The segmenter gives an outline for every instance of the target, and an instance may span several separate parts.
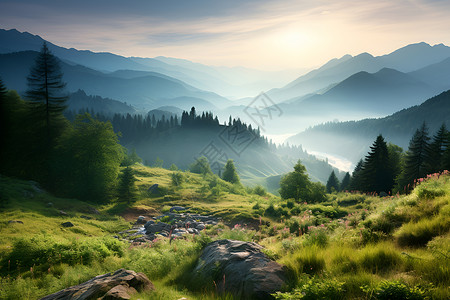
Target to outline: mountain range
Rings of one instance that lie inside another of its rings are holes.
[[[338,122],[330,122],[312,127],[288,139],[291,144],[301,144],[304,148],[314,151],[325,151],[330,154],[335,154],[348,159],[355,163],[365,155],[368,151],[370,146],[379,134],[383,135],[386,141],[401,146],[404,150],[408,149],[409,142],[416,130],[425,122],[429,129],[430,135],[433,135],[443,123],[450,129],[450,90],[449,90],[427,100],[421,104],[405,109],[383,118],[370,119],[366,119],[358,121]]]

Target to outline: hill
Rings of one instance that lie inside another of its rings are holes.
[[[332,154],[337,154],[347,158],[354,162],[358,161],[365,154],[377,135],[382,134],[388,142],[391,142],[400,146],[405,150],[407,149],[409,142],[416,129],[420,127],[425,121],[432,135],[444,122],[449,128],[450,124],[450,91],[447,91],[429,99],[420,105],[415,106],[405,109],[386,117],[377,119],[365,119],[360,121],[338,122],[332,122],[312,127],[290,138],[289,142],[296,144],[301,144],[305,149],[326,152]]]
[[[357,194],[343,193],[327,195],[328,200],[319,204],[293,203],[268,194],[262,196],[233,188],[227,183],[220,180],[215,182],[220,191],[215,197],[210,189],[211,178],[182,171],[183,182],[179,187],[171,184],[172,171],[135,165],[133,169],[138,180],[139,200],[130,206],[120,203],[101,206],[72,199],[57,198],[39,188],[36,183],[0,176],[0,192],[8,202],[0,212],[0,281],[0,298],[5,299],[38,299],[46,295],[90,279],[98,275],[124,268],[144,273],[155,285],[157,291],[143,291],[133,296],[143,299],[172,299],[182,297],[193,299],[216,299],[221,294],[206,282],[195,285],[188,279],[203,248],[211,241],[225,239],[254,242],[263,246],[265,255],[283,265],[291,276],[283,293],[277,293],[276,299],[304,297],[315,299],[320,297],[354,299],[374,297],[378,299],[390,298],[394,292],[397,299],[448,299],[448,264],[450,175],[432,175],[422,181],[410,195],[379,197]],[[158,223],[171,222],[169,210],[174,205],[184,205],[183,214],[194,213],[222,218],[217,224],[210,224],[199,234],[184,234],[181,238],[160,236],[152,241],[147,240],[141,224],[133,225],[139,215]],[[157,193],[148,193],[148,187],[158,183]],[[73,223],[72,227],[61,226],[67,222]],[[217,278],[224,278],[219,268]]]
[[[85,110],[89,111],[93,113],[101,113],[107,115],[113,115],[119,113],[128,113],[132,114],[137,113],[137,110],[131,106],[119,101],[107,98],[103,98],[99,96],[90,96],[86,94],[83,90],[79,90],[75,92],[70,94],[67,103],[67,110],[74,112],[84,111]]]

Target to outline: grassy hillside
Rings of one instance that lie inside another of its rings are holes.
[[[359,194],[338,193],[328,195],[328,200],[320,204],[294,203],[269,194],[257,195],[252,190],[227,183],[215,177],[134,165],[140,199],[131,205],[120,203],[98,206],[71,199],[54,198],[32,182],[0,176],[0,188],[3,207],[0,213],[0,299],[35,299],[69,286],[83,282],[93,277],[122,267],[145,273],[155,284],[157,293],[136,295],[134,299],[210,299],[217,298],[211,284],[205,283],[200,291],[191,289],[185,278],[204,245],[213,240],[227,238],[257,242],[264,246],[267,255],[287,266],[290,276],[286,292],[277,296],[281,299],[449,299],[450,259],[450,175],[432,176],[424,180],[409,196],[390,196],[382,198]],[[171,241],[163,237],[146,244],[133,244],[115,237],[122,231],[129,228],[139,215],[154,216],[168,210],[172,205],[182,205],[194,212],[214,215],[223,219],[218,225],[210,226],[199,235]],[[177,186],[172,184],[172,174],[181,175],[182,183]],[[159,184],[157,193],[149,193],[148,188],[154,184]],[[60,223],[73,222],[73,227],[63,227]]]

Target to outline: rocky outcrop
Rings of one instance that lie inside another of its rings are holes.
[[[100,299],[104,300],[111,299],[131,299],[132,294],[137,292],[154,290],[154,286],[144,274],[135,272],[131,270],[120,269],[115,272],[97,276],[90,280],[81,284],[74,286],[68,288],[42,298],[41,300],[69,300]]]
[[[205,284],[215,285],[218,292],[225,293],[230,293],[242,299],[272,299],[271,293],[281,290],[286,280],[285,268],[281,265],[270,259],[261,251],[263,247],[255,243],[230,240],[220,240],[208,244],[204,249],[192,274],[192,282],[202,282]]]

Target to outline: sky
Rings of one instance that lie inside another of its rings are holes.
[[[317,67],[334,58],[348,54],[355,55],[366,52],[376,55],[384,55],[410,43],[426,42],[432,45],[442,43],[450,46],[450,0],[280,0],[276,1],[262,0],[158,0],[88,0],[0,0],[0,28],[27,31],[60,46],[82,50],[86,49],[98,52],[110,52],[121,55],[147,57],[163,56],[181,58],[210,65],[225,66],[243,66],[263,70],[301,69]]]

